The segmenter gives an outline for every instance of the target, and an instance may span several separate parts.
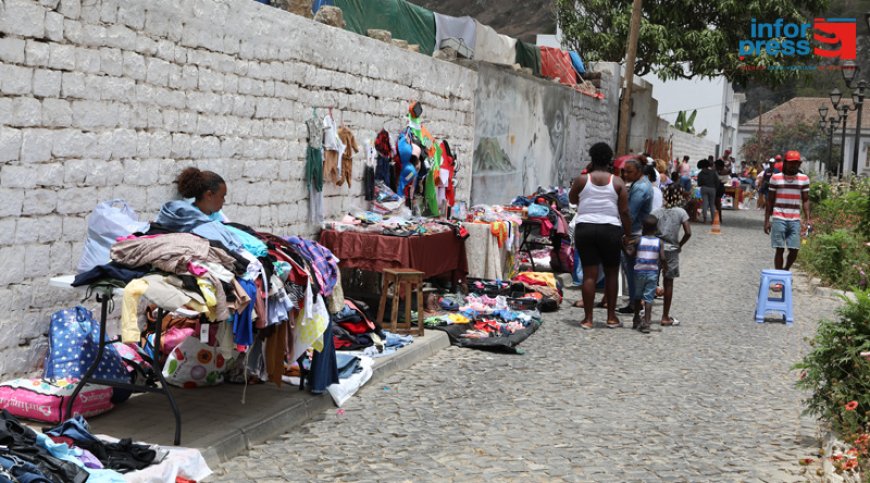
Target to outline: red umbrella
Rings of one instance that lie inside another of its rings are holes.
[[[637,159],[637,154],[628,154],[616,158],[613,163],[614,170],[621,170],[625,162],[630,159]]]

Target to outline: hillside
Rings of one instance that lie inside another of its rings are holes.
[[[551,0],[408,0],[438,13],[455,16],[462,16],[466,15],[474,17],[481,22],[492,27],[500,33],[512,36],[525,41],[533,42],[537,33],[555,33],[555,20]]]

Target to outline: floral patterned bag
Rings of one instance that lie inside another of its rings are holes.
[[[169,384],[185,388],[193,388],[221,384],[224,379],[223,373],[227,367],[226,361],[216,348],[203,343],[197,337],[188,337],[172,350],[163,368],[163,376]]]

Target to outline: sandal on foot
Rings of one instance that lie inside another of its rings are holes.
[[[617,320],[616,322],[608,321],[606,325],[607,327],[611,329],[620,328],[624,326],[622,322]]]
[[[593,329],[594,325],[595,324],[589,323],[588,324],[584,322],[579,324],[579,327],[584,330],[589,330]]]

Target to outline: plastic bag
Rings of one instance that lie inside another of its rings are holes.
[[[99,203],[88,218],[88,233],[81,259],[77,268],[77,273],[83,273],[97,266],[110,262],[110,249],[116,242],[117,238],[130,235],[135,232],[148,231],[149,223],[139,221],[137,213],[122,199],[113,200]]]

